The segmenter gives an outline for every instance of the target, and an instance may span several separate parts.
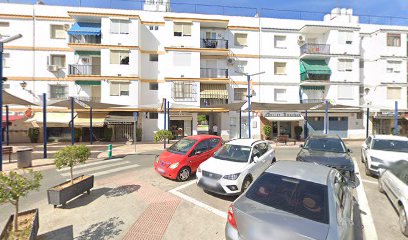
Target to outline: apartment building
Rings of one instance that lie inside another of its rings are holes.
[[[133,112],[139,112],[138,127],[142,129],[144,141],[153,140],[154,132],[164,127],[163,98],[168,99],[171,109],[168,127],[179,137],[211,131],[211,126],[217,124],[224,139],[239,137],[239,122],[242,126],[242,136],[247,137],[247,117],[238,118],[240,113],[217,107],[221,104],[245,101],[248,89],[246,74],[265,72],[251,78],[250,89],[252,101],[266,103],[322,103],[325,99],[334,104],[350,106],[343,109],[330,110],[329,125],[330,131],[346,138],[361,138],[365,136],[366,107],[370,107],[370,131],[377,133],[390,133],[392,125],[391,113],[397,100],[400,111],[401,132],[407,134],[407,39],[408,27],[362,24],[350,9],[335,9],[320,21],[306,21],[258,17],[247,17],[170,12],[168,1],[146,1],[144,10],[126,10],[1,3],[0,8],[0,36],[4,37],[20,33],[23,37],[6,45],[3,57],[4,76],[8,78],[5,86],[10,92],[33,102],[41,102],[43,93],[47,94],[48,102],[74,97],[91,101],[119,105],[108,109],[96,109],[95,127],[96,137],[101,139],[106,128],[114,128],[113,140],[120,141],[130,139],[133,133]],[[289,112],[283,109],[279,112],[259,111],[251,114],[252,137],[262,137],[264,124],[272,125],[272,137],[285,134],[295,138],[294,126],[304,126],[305,111]],[[64,135],[68,130],[69,109],[49,107],[50,134],[56,137]],[[323,132],[324,113],[320,111],[308,111],[308,132]],[[76,109],[76,117],[81,125],[84,140],[89,139],[89,125],[86,120],[89,116],[86,109]],[[32,105],[35,115],[26,123],[41,127],[41,108]],[[12,111],[20,112],[26,109],[12,105]]]

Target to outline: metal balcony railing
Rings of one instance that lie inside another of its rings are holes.
[[[228,40],[220,39],[201,39],[201,42],[200,47],[202,48],[206,48],[223,49],[228,49]]]
[[[224,69],[210,68],[200,68],[200,77],[203,78],[228,78],[228,69]]]
[[[69,43],[89,44],[100,44],[101,42],[101,36],[87,35],[70,35],[69,38]]]
[[[69,64],[69,75],[100,75],[101,73],[101,66],[99,65],[85,65],[73,64]]]
[[[330,54],[330,45],[326,44],[319,44],[305,43],[305,44],[301,46],[301,55],[306,54]]]
[[[300,99],[300,102],[303,103],[320,103],[324,102],[324,99]]]

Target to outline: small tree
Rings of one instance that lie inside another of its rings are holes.
[[[300,139],[300,137],[303,131],[303,128],[300,126],[295,126],[294,128],[295,134],[297,139]]]
[[[84,145],[76,145],[72,146],[68,146],[57,152],[55,156],[55,164],[58,169],[60,169],[63,167],[70,167],[71,184],[73,184],[73,168],[75,165],[85,163],[91,155],[89,148]]]
[[[7,174],[3,172],[0,172],[0,203],[8,201],[15,207],[15,212],[13,221],[13,225],[14,233],[17,234],[18,228],[18,219],[19,205],[19,201],[21,197],[25,197],[30,191],[34,190],[38,190],[40,186],[40,182],[42,178],[42,174],[40,172],[36,172],[32,170],[27,171],[20,174],[14,171],[11,171]]]
[[[168,138],[169,140],[173,139],[173,135],[171,131],[169,130],[159,130],[161,131],[157,131],[154,136],[154,142],[156,143],[162,141],[166,141]]]
[[[265,125],[263,128],[266,139],[269,139],[272,132],[272,127],[269,125]]]

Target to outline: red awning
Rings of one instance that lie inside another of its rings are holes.
[[[21,116],[11,115],[13,116],[9,116],[9,122],[14,122],[12,121],[23,119],[24,117],[25,116]],[[3,116],[2,120],[5,124],[6,120],[6,116]]]

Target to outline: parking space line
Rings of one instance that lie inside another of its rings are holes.
[[[227,213],[215,208],[208,205],[198,200],[179,192],[179,190],[183,189],[191,185],[195,184],[195,183],[194,179],[193,181],[177,187],[169,191],[169,193],[171,193],[179,197],[184,200],[189,202],[204,209],[213,213],[221,217],[226,219],[227,217]]]
[[[355,173],[358,178],[360,182],[360,185],[356,188],[358,200],[358,202],[360,209],[360,214],[362,223],[364,228],[363,229],[364,239],[377,240],[378,240],[377,232],[376,231],[372,216],[371,211],[368,204],[367,196],[366,196],[363,184],[363,180],[361,178],[360,173],[357,162],[356,161],[354,157],[353,156],[353,161],[355,168]]]
[[[104,160],[89,163],[81,164],[83,165],[78,165],[74,167],[74,170],[82,168],[88,168],[86,167],[102,164],[107,164],[115,162],[123,161],[123,158],[116,158],[118,159]],[[69,167],[64,167],[66,168],[58,169],[57,170],[58,172],[67,171],[71,170],[70,169]]]
[[[361,180],[364,182],[378,185],[378,182],[376,181],[369,180],[363,179]]]

